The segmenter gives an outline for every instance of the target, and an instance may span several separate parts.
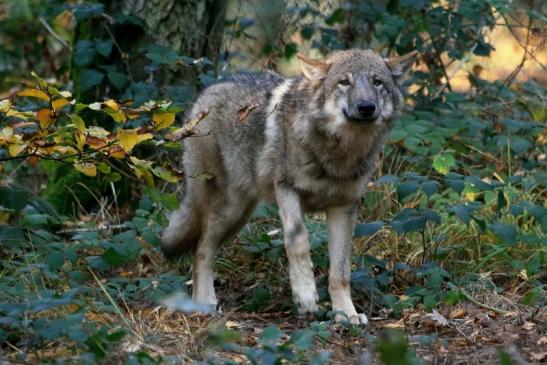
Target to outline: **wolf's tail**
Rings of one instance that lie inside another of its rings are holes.
[[[202,220],[199,205],[190,195],[187,195],[184,200],[180,209],[174,212],[170,219],[169,225],[164,231],[162,237],[162,249],[166,257],[176,257],[188,252],[193,252],[196,248],[201,235],[202,227]]]

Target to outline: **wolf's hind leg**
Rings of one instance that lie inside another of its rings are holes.
[[[355,228],[357,208],[353,205],[331,208],[327,212],[327,226],[329,258],[330,262],[329,277],[329,284],[328,289],[331,300],[333,312],[340,312],[334,317],[337,322],[345,319],[344,314],[352,324],[367,324],[368,320],[365,314],[357,313],[351,298],[350,281],[351,257],[353,232]]]
[[[235,192],[217,192],[214,196],[209,199],[209,203],[206,227],[200,239],[195,252],[193,263],[193,273],[192,277],[193,285],[193,300],[201,304],[205,304],[210,305],[214,308],[217,304],[217,300],[214,288],[214,261],[217,249],[222,240],[229,238],[229,234],[236,234],[236,225],[240,226],[254,206],[254,202],[251,202],[242,195]]]
[[[289,263],[289,274],[293,298],[299,308],[299,313],[316,312],[318,308],[316,303],[318,298],[313,270],[313,265],[310,256],[310,247],[308,239],[308,234],[303,222],[303,213],[299,196],[292,188],[280,185],[276,185],[275,192],[283,225],[284,237],[284,241]]]

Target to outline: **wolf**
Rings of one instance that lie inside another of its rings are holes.
[[[259,201],[276,201],[281,217],[292,295],[300,313],[316,312],[318,299],[308,238],[303,219],[305,212],[325,212],[330,264],[328,290],[336,322],[345,319],[354,324],[367,324],[367,315],[357,312],[352,301],[350,287],[352,239],[359,208],[359,201],[376,166],[376,161],[388,132],[403,109],[402,84],[417,56],[416,50],[403,56],[385,59],[372,50],[353,49],[334,52],[324,59],[312,59],[297,54],[303,75],[287,79],[276,73],[240,74],[206,88],[194,104],[188,117],[192,119],[205,112],[207,116],[198,124],[200,137],[184,139],[183,166],[187,178],[184,198],[180,209],[172,215],[162,237],[162,247],[166,256],[175,256],[194,250],[192,277],[194,301],[216,308],[217,302],[214,287],[214,258],[219,244],[233,236],[245,225]],[[206,174],[212,178],[195,178]]]

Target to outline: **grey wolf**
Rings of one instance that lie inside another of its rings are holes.
[[[303,76],[288,79],[272,72],[238,75],[208,87],[195,102],[188,118],[193,118],[206,110],[209,114],[198,124],[200,138],[186,138],[184,144],[183,165],[186,176],[186,192],[180,209],[173,214],[162,238],[162,246],[166,256],[175,256],[195,249],[192,272],[193,300],[214,307],[218,304],[214,288],[213,262],[218,245],[238,232],[244,226],[259,200],[276,201],[281,216],[292,294],[300,313],[317,312],[317,294],[307,232],[302,218],[306,212],[325,211],[330,265],[328,289],[337,321],[347,318],[353,324],[367,324],[367,315],[357,313],[351,298],[350,285],[352,238],[358,210],[358,203],[375,168],[377,157],[382,149],[386,135],[403,108],[402,84],[417,55],[415,51],[400,57],[385,59],[373,51],[356,49],[334,52],[325,59],[310,59],[298,54]],[[214,177],[208,179],[191,178],[204,173]],[[242,111],[246,114],[241,122]]]

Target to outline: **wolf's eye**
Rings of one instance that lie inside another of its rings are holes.
[[[350,85],[350,81],[348,79],[344,79],[342,80],[341,81],[340,79],[339,84],[344,86],[348,86]]]
[[[382,81],[376,78],[374,78],[373,81],[373,85],[375,86],[379,86],[383,84]]]

